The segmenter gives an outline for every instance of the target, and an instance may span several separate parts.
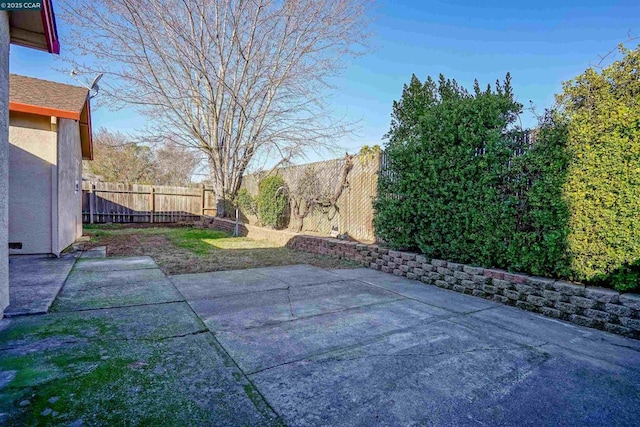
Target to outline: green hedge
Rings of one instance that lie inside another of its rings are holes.
[[[414,76],[404,88],[402,98],[393,105],[391,129],[387,136],[386,163],[379,180],[379,195],[375,203],[374,226],[379,237],[395,248],[419,250],[428,256],[489,267],[497,267],[539,275],[568,278],[623,290],[640,289],[640,78],[640,45],[634,52],[621,48],[623,58],[598,72],[591,69],[564,85],[564,93],[558,96],[558,110],[546,113],[536,131],[535,143],[531,145],[526,134],[513,129],[522,106],[513,99],[509,74],[503,83],[481,91],[476,81],[472,92],[441,76],[437,82],[429,78],[423,83]]]
[[[276,175],[267,177],[261,180],[259,184],[257,199],[256,203],[257,207],[257,212],[259,220],[262,225],[275,228],[281,226],[283,221],[286,208],[288,204],[288,200],[286,188],[286,184],[282,177]]]
[[[476,84],[473,92],[468,92],[454,81],[441,76],[437,84],[429,78],[423,85],[414,75],[409,86],[405,87],[402,100],[394,104],[393,122],[386,147],[387,165],[379,180],[379,197],[375,202],[376,214],[374,224],[378,236],[395,248],[416,249],[431,257],[486,266],[507,267],[536,274],[560,275],[567,272],[567,261],[565,256],[567,210],[558,186],[567,162],[564,149],[563,128],[554,123],[551,116],[546,120],[534,149],[529,149],[527,134],[510,130],[522,106],[513,100],[508,74],[505,82],[483,91]],[[414,109],[419,105],[420,114],[412,116],[405,110]]]
[[[611,273],[611,282],[619,283],[618,288],[640,287],[638,276],[623,273],[633,267],[637,270],[640,255],[640,46],[633,51],[621,49],[622,58],[599,72],[590,69],[575,79],[564,84],[564,93],[558,96],[558,102],[569,125],[568,147],[572,160],[569,166],[566,185],[566,197],[571,210],[569,244],[569,251],[572,261],[571,266],[576,278],[582,280],[601,280]],[[628,283],[623,283],[622,277],[627,277]]]

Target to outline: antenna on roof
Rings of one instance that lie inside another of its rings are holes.
[[[92,81],[91,85],[88,85],[77,78],[76,76],[80,74],[77,69],[74,68],[70,73],[70,76],[91,92],[89,99],[91,99],[98,95],[99,87],[98,83],[101,79],[103,77],[103,73],[99,73]]]

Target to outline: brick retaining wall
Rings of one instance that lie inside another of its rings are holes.
[[[355,260],[371,268],[451,290],[484,298],[580,325],[604,330],[640,340],[640,294],[622,294],[610,289],[588,287],[561,280],[517,274],[497,269],[488,269],[435,259],[431,259],[412,253],[389,250],[378,246],[312,236],[295,235],[286,245],[292,248],[314,253]]]

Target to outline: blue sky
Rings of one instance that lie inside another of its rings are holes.
[[[337,115],[360,121],[359,132],[338,142],[352,153],[364,145],[382,144],[382,137],[388,129],[392,102],[400,97],[403,86],[414,72],[421,79],[442,73],[470,88],[475,77],[485,86],[511,71],[515,96],[527,107],[531,99],[540,112],[553,104],[554,94],[560,91],[562,82],[574,77],[599,60],[599,55],[604,54],[626,39],[629,30],[633,36],[640,36],[640,2],[636,0],[612,1],[558,1],[538,0],[530,2],[494,0],[490,1],[451,0],[447,1],[380,0],[373,14],[377,17],[373,26],[372,53],[353,61],[342,77],[335,81],[337,89],[328,101]],[[69,67],[64,62],[47,54],[11,46],[10,72],[75,84],[67,75],[55,69]],[[146,119],[132,111],[109,111],[103,107],[92,110],[94,127],[133,132],[144,125]],[[66,31],[58,11],[59,32],[64,55]],[[531,114],[523,114],[522,121],[525,126],[536,124]],[[319,155],[311,154],[309,160],[317,160]]]

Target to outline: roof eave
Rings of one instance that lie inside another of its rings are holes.
[[[9,101],[9,111],[12,111],[26,113],[44,116],[52,116],[69,119],[76,120],[80,120],[81,113],[79,112],[70,111],[53,108],[39,106],[28,104],[21,103],[13,101]]]
[[[74,120],[78,122],[82,155],[83,160],[93,160],[93,152],[92,129],[90,103],[89,96],[80,112],[76,112],[63,110],[20,103],[12,101],[9,102],[9,110],[15,112],[27,113],[42,116],[51,116]]]
[[[50,0],[43,0],[41,9],[39,11],[33,10],[15,10],[9,12],[11,26],[10,31],[10,39],[12,44],[20,45],[26,47],[44,51],[55,54],[60,54],[60,45],[58,37],[54,11]]]
[[[92,124],[91,120],[90,99],[88,96],[80,116],[79,122],[80,140],[81,144],[82,156],[83,160],[93,160]]]

